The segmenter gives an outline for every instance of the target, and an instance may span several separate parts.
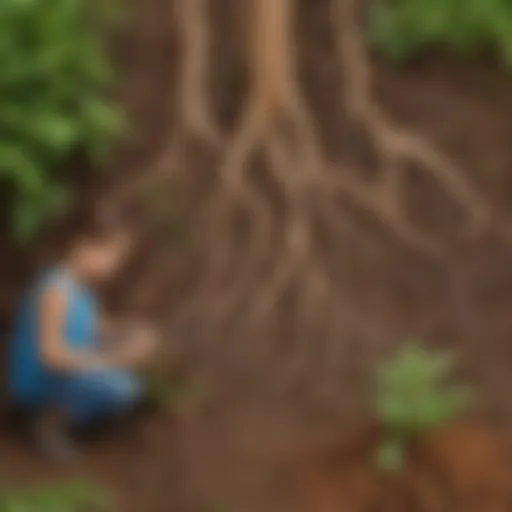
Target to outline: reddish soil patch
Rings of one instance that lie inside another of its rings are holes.
[[[301,487],[305,492],[300,495],[301,509],[308,512],[336,512],[343,510],[348,512],[407,511],[507,511],[512,505],[512,494],[510,490],[512,481],[512,460],[510,450],[510,439],[481,424],[463,423],[432,434],[427,439],[421,440],[411,452],[408,466],[396,474],[384,474],[376,469],[372,459],[376,444],[375,433],[363,428],[358,432],[340,438],[337,444],[331,444],[324,454],[318,454],[304,463],[305,468],[300,477]]]
[[[255,418],[230,415],[228,419],[204,414],[195,418],[153,421],[135,438],[116,440],[90,450],[84,460],[75,466],[53,467],[26,450],[3,442],[0,447],[9,466],[3,466],[0,476],[3,481],[27,484],[82,478],[101,484],[111,491],[119,512],[162,511],[244,510],[255,512],[395,512],[451,511],[459,512],[506,512],[512,508],[512,439],[510,435],[478,422],[465,422],[432,434],[418,443],[411,452],[407,467],[395,474],[384,474],[375,468],[373,456],[378,440],[376,428],[367,425],[348,427],[344,424],[319,436],[312,431],[293,434],[294,428],[281,432],[264,431],[254,424],[248,425]]]

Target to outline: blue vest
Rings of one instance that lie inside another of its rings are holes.
[[[34,403],[44,399],[47,385],[52,375],[42,364],[38,351],[39,322],[38,318],[39,308],[39,299],[42,293],[51,286],[62,286],[67,298],[67,306],[62,331],[62,341],[71,348],[80,349],[88,349],[94,347],[96,341],[95,337],[97,310],[94,298],[87,289],[74,280],[64,268],[56,268],[43,273],[23,297],[15,317],[9,342],[7,360],[8,393],[15,402]]]

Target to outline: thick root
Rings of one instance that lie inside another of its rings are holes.
[[[281,371],[283,387],[295,381],[321,356],[333,371],[325,376],[325,388],[334,388],[335,362],[343,358],[344,345],[330,342],[322,351],[315,343],[321,335],[331,340],[337,335],[329,330],[342,316],[347,325],[356,326],[365,337],[380,336],[346,298],[318,243],[318,230],[327,240],[343,240],[351,226],[348,204],[355,204],[369,212],[405,247],[437,262],[446,256],[446,248],[414,225],[406,208],[405,165],[413,163],[436,180],[467,212],[467,232],[473,232],[489,225],[492,212],[486,201],[466,178],[464,171],[431,142],[390,120],[373,98],[371,69],[360,30],[356,23],[357,0],[331,0],[333,32],[337,39],[337,57],[346,81],[341,96],[347,115],[363,126],[373,140],[378,153],[381,180],[373,184],[363,181],[347,164],[333,165],[324,153],[314,117],[302,91],[298,74],[298,55],[294,31],[298,0],[242,0],[236,5],[243,10],[246,25],[244,46],[249,78],[249,88],[237,125],[230,135],[222,134],[212,112],[208,93],[209,23],[205,0],[189,0],[175,3],[182,44],[182,62],[177,102],[179,112],[172,143],[151,172],[143,173],[138,182],[129,184],[129,195],[137,194],[145,182],[189,172],[186,159],[182,159],[182,144],[191,137],[213,148],[221,164],[210,166],[215,179],[206,201],[200,205],[199,221],[193,232],[201,257],[200,274],[167,321],[171,327],[194,320],[204,328],[204,340],[215,342],[221,326],[237,322],[237,333],[262,332],[276,325],[283,308],[288,309],[294,340]],[[262,341],[261,346],[246,348],[260,354],[270,354],[273,350]],[[260,186],[258,178],[265,176],[265,186]],[[276,196],[281,203],[277,209],[273,203]],[[166,265],[163,256],[157,267]],[[258,166],[253,166],[257,155]]]

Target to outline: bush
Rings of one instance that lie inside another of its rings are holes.
[[[418,345],[404,345],[391,359],[383,363],[378,372],[376,403],[376,410],[384,435],[377,453],[377,463],[381,469],[399,469],[404,462],[408,447],[419,435],[430,429],[441,427],[463,412],[470,402],[471,395],[467,388],[448,384],[447,379],[453,367],[453,358],[444,354],[430,354]]]
[[[110,498],[103,490],[91,485],[81,482],[72,482],[74,483],[50,485],[28,489],[5,490],[0,491],[0,509],[4,512],[81,512],[85,510],[94,511],[106,511],[110,509]]]
[[[372,0],[369,12],[369,33],[371,41],[390,58],[397,59],[407,58],[432,45],[437,45],[464,55],[472,55],[489,50],[494,51],[506,66],[512,66],[512,3],[507,0],[477,0],[460,2],[460,0]]]
[[[121,125],[120,115],[107,99],[113,76],[108,57],[106,42],[108,24],[111,19],[111,2],[95,0],[1,0],[0,6],[0,173],[3,191],[11,195],[12,226],[17,237],[27,239],[40,227],[41,223],[62,206],[65,200],[62,168],[74,150],[83,150],[88,158],[97,160],[105,156],[111,142]]]

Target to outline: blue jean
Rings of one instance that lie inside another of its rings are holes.
[[[126,371],[110,370],[106,371],[89,371],[66,375],[52,376],[45,394],[47,403],[58,408],[69,415],[70,419],[73,423],[85,423],[103,416],[127,412],[134,407],[141,396],[141,387],[134,375]]]

